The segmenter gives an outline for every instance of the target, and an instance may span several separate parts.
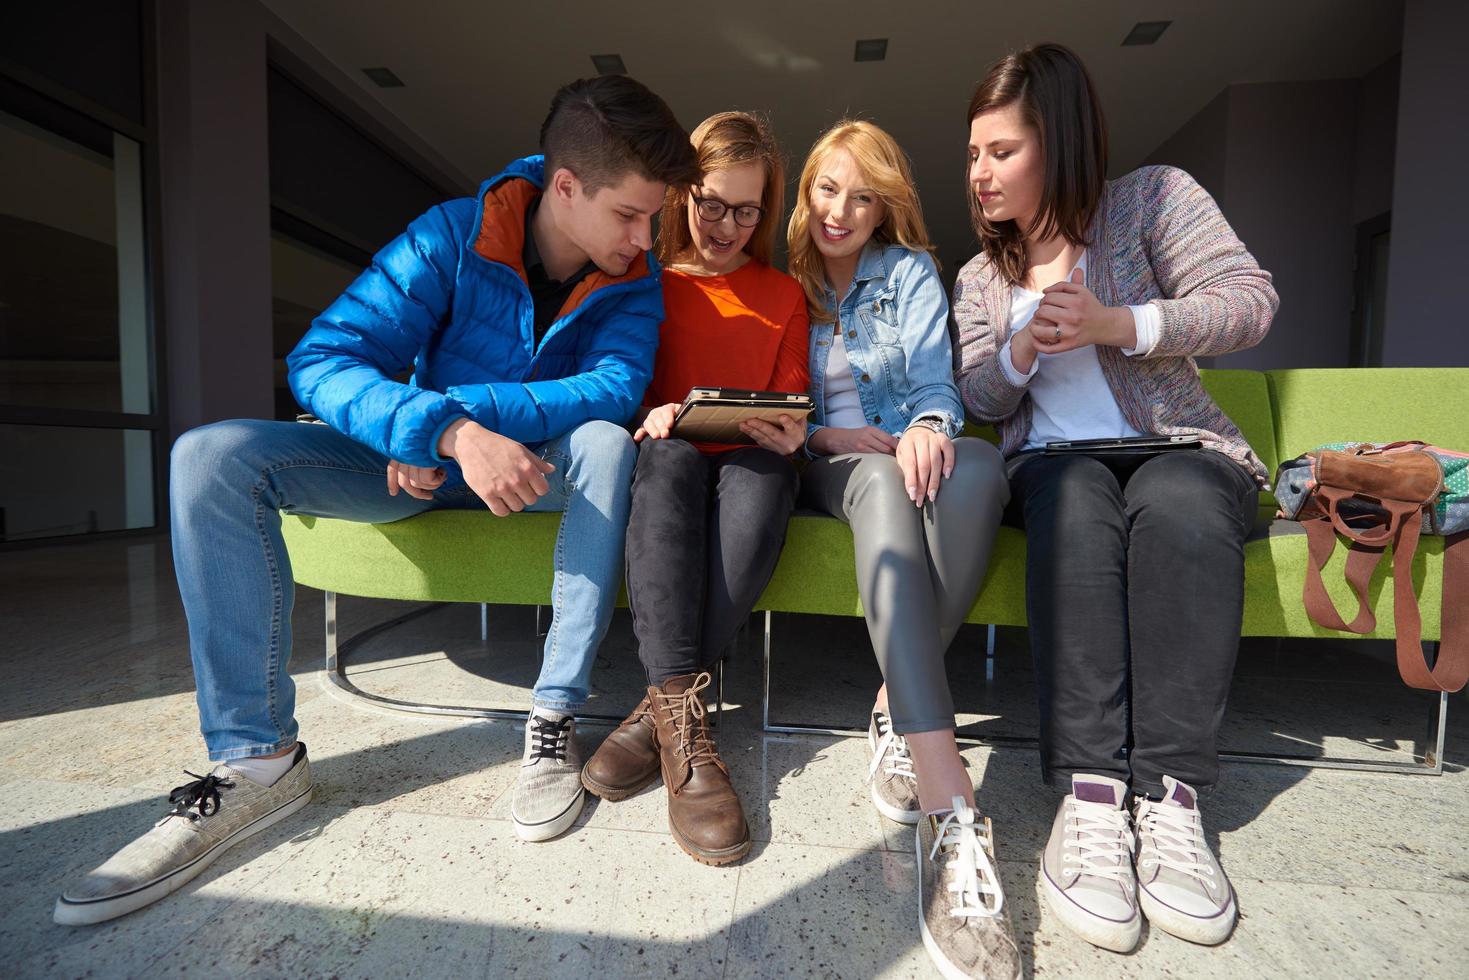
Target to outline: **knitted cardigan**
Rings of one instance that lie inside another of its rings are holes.
[[[1142,434],[1195,434],[1204,447],[1222,452],[1251,472],[1261,486],[1268,486],[1268,471],[1234,424],[1203,389],[1193,357],[1229,354],[1255,345],[1266,335],[1279,301],[1269,273],[1261,269],[1231,229],[1211,196],[1188,174],[1176,168],[1153,165],[1108,182],[1088,235],[1087,287],[1107,306],[1154,304],[1162,313],[1158,341],[1146,357],[1124,355],[1119,348],[1098,345],[1097,352],[1104,376],[1126,421]],[[1011,385],[996,357],[1010,332],[1011,286],[982,252],[959,270],[951,306],[958,329],[957,384],[968,415],[978,421],[996,423],[1005,457],[1017,453],[1030,429],[1034,409],[1024,386]]]

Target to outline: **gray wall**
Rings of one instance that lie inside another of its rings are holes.
[[[1146,160],[1146,164],[1168,164],[1186,169],[1223,207],[1224,199],[1228,137],[1230,88],[1226,88],[1168,140],[1158,147]]]
[[[1402,56],[1395,56],[1362,78],[1358,106],[1354,188],[1351,221],[1354,225],[1392,210],[1394,161],[1396,148],[1400,74],[1402,67]]]
[[[255,1],[158,0],[159,121],[162,189],[164,298],[171,439],[198,424],[235,417],[275,417],[272,351],[271,207],[314,221],[345,242],[373,251],[434,202],[473,191],[474,182],[462,176],[270,12]],[[329,109],[303,96],[284,106],[295,112],[271,125],[268,62],[289,73],[297,84],[310,84]],[[271,146],[271,134],[292,133],[307,102],[314,131],[289,140],[294,146]],[[326,174],[335,183],[333,194],[313,193],[309,182]],[[406,178],[389,172],[394,165],[410,170]],[[294,201],[311,197],[311,211]],[[273,164],[282,186],[272,187]]]
[[[1270,333],[1258,347],[1216,359],[1218,367],[1261,369],[1281,367],[1344,367],[1348,364],[1355,233],[1349,221],[1356,144],[1357,86],[1356,80],[1231,86],[1229,101],[1225,196],[1227,219],[1261,264],[1274,275],[1282,305]]]
[[[1258,347],[1212,360],[1214,366],[1235,368],[1342,367],[1349,364],[1356,224],[1390,209],[1399,58],[1395,57],[1360,79],[1231,85],[1152,154],[1146,162],[1171,164],[1189,170],[1216,199],[1238,235],[1274,279],[1283,302],[1270,333]]]
[[[1387,322],[1383,350],[1383,364],[1403,366],[1469,365],[1469,335],[1464,316],[1465,263],[1461,257],[1464,228],[1469,225],[1469,195],[1465,191],[1466,162],[1469,158],[1469,128],[1464,127],[1464,96],[1469,87],[1464,43],[1469,34],[1469,5],[1459,0],[1410,0],[1405,11],[1403,58],[1398,117]]]
[[[272,417],[269,236],[270,197],[267,162],[266,39],[259,11],[252,3],[219,4],[184,0],[161,0],[159,7],[159,117],[167,378],[172,436],[205,422],[234,417]]]

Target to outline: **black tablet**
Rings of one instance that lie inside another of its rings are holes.
[[[1080,453],[1084,454],[1143,453],[1197,448],[1202,444],[1197,435],[1145,435],[1125,437],[1047,442],[1045,448],[1046,453]]]

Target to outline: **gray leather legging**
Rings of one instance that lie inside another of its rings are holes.
[[[895,730],[902,734],[955,728],[954,710],[944,666],[945,652],[972,605],[984,575],[1009,491],[1002,458],[995,446],[976,438],[955,439],[957,460],[952,476],[944,481],[935,500],[919,510],[909,499],[895,457],[871,452],[819,458],[804,468],[799,506],[826,511],[848,523],[854,535],[857,582],[873,647],[888,689],[889,713]]]

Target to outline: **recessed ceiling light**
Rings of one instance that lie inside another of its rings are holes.
[[[1123,46],[1150,45],[1155,43],[1170,25],[1172,21],[1147,21],[1136,24],[1122,43]]]
[[[378,86],[385,88],[404,87],[404,83],[393,71],[385,67],[362,68],[363,73]]]
[[[595,70],[601,75],[621,75],[626,74],[626,68],[621,56],[617,54],[591,55]]]
[[[888,38],[858,40],[855,44],[854,61],[858,62],[875,61],[881,61],[885,60]]]

